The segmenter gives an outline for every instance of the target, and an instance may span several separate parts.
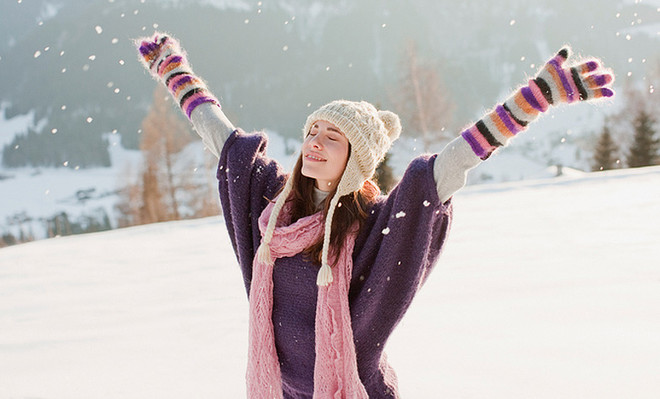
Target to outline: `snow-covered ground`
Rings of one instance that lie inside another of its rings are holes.
[[[455,221],[444,255],[387,346],[390,361],[398,373],[403,398],[660,398],[660,192],[660,166],[550,179],[467,187],[455,197]],[[205,219],[151,225],[86,235],[56,238],[0,249],[0,398],[243,398],[247,345],[247,303],[240,276],[221,217]]]

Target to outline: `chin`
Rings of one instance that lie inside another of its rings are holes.
[[[302,168],[301,169],[301,174],[306,177],[309,178],[315,179],[318,178],[318,174],[313,172],[313,169],[311,172],[309,167],[307,167],[303,164]]]

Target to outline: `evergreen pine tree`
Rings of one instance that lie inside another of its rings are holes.
[[[640,109],[635,118],[633,126],[634,130],[633,142],[629,151],[627,158],[628,167],[639,167],[655,165],[659,163],[660,159],[659,151],[660,147],[660,140],[656,136],[656,132],[654,129],[654,121],[651,115],[643,109]]]
[[[593,171],[610,170],[617,167],[617,154],[616,156],[617,147],[612,138],[609,127],[606,123],[600,135],[594,151],[594,160],[592,168]]]
[[[391,154],[387,153],[384,158],[382,162],[377,166],[375,174],[374,179],[378,185],[381,191],[386,194],[392,189],[397,182],[394,176],[393,170],[388,163],[390,155]]]

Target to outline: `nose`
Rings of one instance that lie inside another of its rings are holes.
[[[322,146],[319,139],[319,135],[315,135],[311,137],[310,144],[313,148],[317,148],[318,149],[322,148]]]

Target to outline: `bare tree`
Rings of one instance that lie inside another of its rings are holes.
[[[449,138],[447,129],[452,123],[455,106],[448,96],[440,75],[438,65],[420,60],[414,42],[410,41],[406,46],[401,63],[402,74],[397,86],[390,94],[391,100],[406,125],[406,130],[422,137],[424,151],[429,153],[432,144],[445,140]]]
[[[178,188],[175,166],[178,156],[182,149],[192,141],[192,137],[189,131],[182,121],[173,112],[168,93],[159,84],[154,93],[152,107],[142,123],[142,138],[140,144],[140,148],[144,154],[145,166],[143,173],[143,208],[142,217],[145,223],[180,219],[180,205],[176,195]]]
[[[192,154],[181,151],[194,139],[186,125],[177,115],[166,91],[159,86],[154,93],[154,101],[142,124],[142,135],[140,146],[143,156],[143,163],[136,179],[130,178],[136,174],[127,169],[122,180],[127,183],[119,192],[120,199],[115,207],[118,212],[118,223],[119,227],[190,218],[218,215],[220,211],[216,191],[216,184],[211,171],[213,162],[207,156],[202,166],[195,167],[197,161],[186,157]]]

